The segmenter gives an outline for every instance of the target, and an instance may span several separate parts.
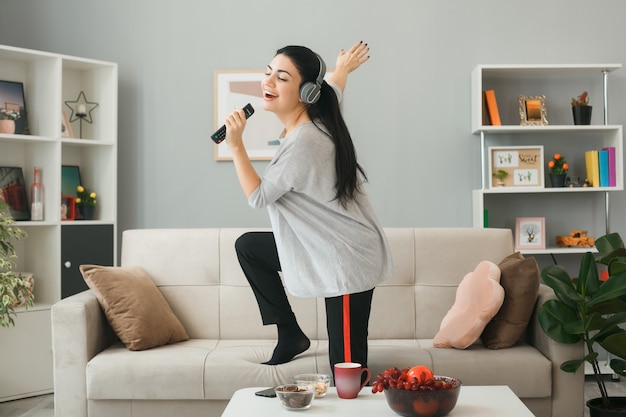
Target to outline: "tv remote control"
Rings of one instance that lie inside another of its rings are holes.
[[[219,128],[216,132],[211,135],[211,139],[217,144],[221,143],[225,138],[226,136],[226,127],[224,124],[223,126]],[[249,103],[243,108],[245,115],[246,119],[248,119],[253,113],[254,115],[254,109],[250,103]]]

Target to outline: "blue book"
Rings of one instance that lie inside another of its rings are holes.
[[[600,187],[607,187],[610,185],[609,174],[609,155],[608,150],[604,149],[598,152],[599,165],[600,183]]]

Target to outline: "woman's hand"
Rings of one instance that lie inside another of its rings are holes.
[[[343,48],[337,57],[335,70],[329,80],[330,81],[338,85],[344,91],[347,80],[348,74],[360,67],[365,62],[369,60],[369,45],[360,41],[354,45],[346,52]]]
[[[245,148],[243,141],[243,132],[247,123],[245,115],[244,110],[240,109],[237,109],[230,113],[227,117],[225,121],[226,131],[226,142],[231,150],[241,148]]]

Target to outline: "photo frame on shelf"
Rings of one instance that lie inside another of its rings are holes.
[[[262,109],[263,102],[261,82],[265,76],[265,69],[257,70],[217,70],[214,74],[214,89],[215,93],[214,100],[214,131],[222,126],[227,116],[236,108],[243,108],[248,102],[256,109]],[[244,133],[244,140],[251,160],[271,160],[279,146],[279,137],[283,129],[279,120],[270,112],[257,111],[248,121]],[[226,143],[214,144],[214,155],[216,160],[225,161],[232,160],[232,155]]]
[[[76,216],[75,215],[75,197],[67,195],[62,195],[61,200],[61,220],[74,220]]]
[[[62,110],[61,127],[61,137],[64,138],[74,138],[73,133],[66,110]]]
[[[28,134],[27,115],[25,103],[24,89],[24,85],[20,82],[0,80],[0,110],[13,115],[15,122],[15,134]]]
[[[62,196],[75,196],[77,191],[76,189],[78,185],[82,185],[81,180],[80,170],[79,166],[73,165],[63,165],[61,174],[61,192]]]
[[[542,145],[536,146],[514,146],[488,147],[489,167],[489,189],[505,187],[517,187],[544,188],[545,184],[544,173],[544,149]]]
[[[546,249],[545,218],[541,217],[516,217],[515,240],[515,250],[532,249]]]
[[[546,104],[545,103],[545,95],[535,96],[524,96],[520,95],[518,98],[519,105],[520,125],[527,126],[541,126],[548,125]]]
[[[0,197],[9,207],[10,215],[17,221],[26,221],[30,220],[30,212],[22,167],[0,167]]]

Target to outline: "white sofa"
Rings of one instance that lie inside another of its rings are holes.
[[[253,294],[239,267],[234,249],[235,240],[247,229],[162,229],[132,230],[123,232],[121,266],[139,265],[151,276],[190,336],[190,340],[142,351],[130,351],[121,344],[109,326],[92,291],[86,291],[59,301],[52,308],[55,402],[55,415],[59,417],[219,416],[236,389],[251,386],[272,386],[289,381],[294,374],[306,372],[330,373],[328,360],[324,300],[292,298],[292,305],[302,327],[312,342],[309,350],[284,365],[270,366],[259,364],[271,356],[276,336],[274,326],[263,327]],[[582,355],[582,345],[561,345],[546,337],[536,322],[536,311],[523,339],[511,349],[487,350],[479,342],[464,350],[434,348],[432,341],[442,319],[454,301],[456,288],[461,279],[482,260],[498,263],[513,252],[512,233],[507,229],[440,228],[386,228],[397,269],[395,277],[379,286],[374,293],[369,340],[369,366],[374,376],[391,366],[428,365],[438,374],[458,377],[467,385],[509,385],[536,416],[579,417],[583,415],[583,374],[567,374],[559,370],[560,362]],[[542,285],[537,300],[537,306],[553,295],[550,289]]]

